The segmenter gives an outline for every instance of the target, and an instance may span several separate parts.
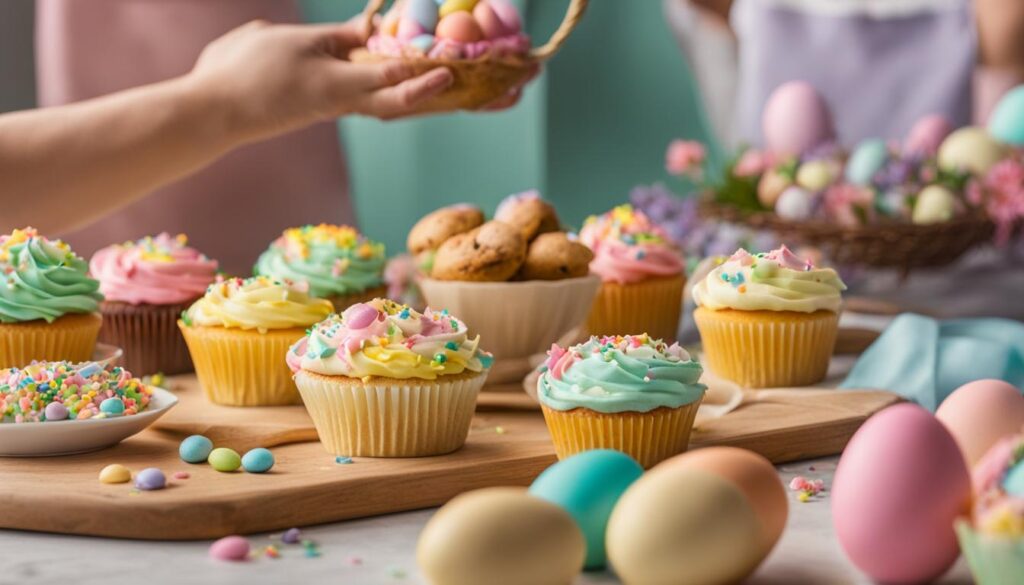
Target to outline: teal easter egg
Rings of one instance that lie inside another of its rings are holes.
[[[108,416],[119,416],[123,414],[125,410],[124,402],[119,397],[111,397],[102,401],[100,405],[100,411]]]
[[[880,139],[869,139],[860,143],[853,152],[847,163],[845,170],[845,178],[851,183],[858,185],[870,185],[875,175],[884,165],[888,158],[888,149],[884,141]]]
[[[585,538],[587,548],[585,566],[587,570],[601,569],[606,565],[605,535],[609,518],[616,503],[629,486],[643,475],[643,469],[635,460],[621,452],[612,450],[591,450],[574,455],[551,466],[536,479],[528,490],[532,495],[551,502],[565,509],[578,524]]]
[[[248,451],[241,459],[241,465],[246,472],[253,473],[263,473],[269,471],[273,466],[275,462],[274,456],[268,449],[262,448],[258,448]]]
[[[403,16],[417,22],[426,32],[432,32],[436,27],[438,20],[438,5],[432,0],[408,0],[404,10]]]
[[[214,447],[212,441],[207,437],[200,435],[191,435],[182,441],[179,447],[179,455],[182,460],[189,463],[201,463],[207,460]]]
[[[1003,96],[989,118],[988,127],[989,132],[997,141],[1016,146],[1024,146],[1024,85],[1020,85]]]
[[[1006,474],[1002,483],[1003,489],[1009,494],[1018,498],[1024,498],[1024,461],[1018,461]]]

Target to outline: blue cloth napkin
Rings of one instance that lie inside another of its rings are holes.
[[[934,412],[944,399],[961,385],[974,380],[991,378],[1004,380],[1020,388],[1024,386],[1024,324],[1009,319],[986,318],[940,321],[912,313],[906,313],[897,317],[874,343],[864,352],[840,387],[848,389],[881,389],[894,392]]]

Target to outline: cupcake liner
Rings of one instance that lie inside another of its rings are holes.
[[[590,334],[602,336],[647,333],[653,338],[674,341],[680,324],[685,276],[681,274],[677,276],[650,279],[641,282],[624,284],[608,282],[602,284],[587,321],[587,328]]]
[[[958,519],[955,524],[956,531],[962,551],[978,585],[1019,585],[1024,579],[1024,538],[986,535],[976,532],[965,519]]]
[[[487,377],[486,372],[445,376],[436,380],[371,378],[367,381],[339,376],[325,376],[301,370],[294,378],[314,423],[323,446],[330,453],[337,456],[412,457],[439,455],[457,450],[465,443],[475,409],[476,398]]]
[[[194,371],[187,346],[177,325],[180,314],[190,306],[191,302],[168,305],[132,305],[127,303],[106,301],[99,306],[103,317],[103,325],[99,335],[99,341],[123,348],[124,354],[122,361],[125,368],[137,376],[159,373],[171,375]]]
[[[780,311],[764,311],[710,310],[698,307],[694,312],[694,319],[699,330],[707,363],[711,371],[718,376],[749,388],[788,387],[810,385],[825,379],[838,332],[839,313],[824,310],[811,313]]]
[[[23,367],[36,360],[45,361],[67,360],[73,362],[82,362],[91,359],[102,323],[101,315],[94,313],[85,314],[67,314],[50,323],[40,320],[18,323],[0,323],[0,368],[15,367]]]
[[[264,332],[216,327],[187,326],[179,320],[178,324],[190,351],[200,385],[212,403],[231,406],[262,406],[300,404],[301,399],[285,360],[288,349],[306,333],[301,327]]]
[[[552,409],[542,403],[542,410],[558,456],[560,460],[584,451],[596,449],[614,449],[630,455],[646,469],[666,459],[686,451],[694,421],[700,404],[699,400],[678,408],[661,407],[646,413],[634,412],[602,413],[581,407],[566,411]]]
[[[324,297],[332,303],[336,312],[340,313],[352,305],[357,303],[366,302],[379,298],[387,297],[388,288],[385,284],[365,291],[343,295],[337,295]]]

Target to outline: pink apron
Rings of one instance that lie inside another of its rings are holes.
[[[193,245],[220,261],[222,269],[233,274],[249,274],[258,255],[274,237],[287,227],[319,222],[350,223],[355,220],[348,194],[348,181],[335,123],[325,123],[275,139],[241,148],[190,177],[164,187],[82,229],[61,235],[85,258],[102,246],[164,231],[188,234]],[[40,106],[59,105],[177,76],[188,72],[205,45],[227,31],[256,17],[275,22],[299,22],[301,18],[295,1],[284,0],[37,0],[37,62]]]

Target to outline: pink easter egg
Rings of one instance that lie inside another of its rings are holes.
[[[250,548],[249,542],[243,536],[228,536],[218,540],[212,544],[209,550],[209,556],[214,559],[224,561],[244,561],[248,559]]]
[[[906,153],[924,156],[931,156],[935,155],[943,141],[953,130],[952,124],[943,115],[935,114],[923,117],[914,124],[907,136],[904,143],[904,149]]]
[[[483,32],[470,12],[460,11],[449,14],[441,19],[437,26],[435,36],[440,39],[445,39],[465,43],[471,43],[479,41],[483,38]]]
[[[354,330],[365,329],[375,322],[380,313],[376,308],[364,303],[357,303],[345,311],[344,315],[346,324],[349,328]]]
[[[517,8],[507,0],[482,0],[481,4],[486,2],[504,25],[506,34],[515,34],[520,32],[522,28],[522,22]]]
[[[960,387],[946,398],[936,411],[936,416],[946,427],[957,441],[968,464],[972,466],[979,461],[992,446],[1003,437],[1020,431],[1024,426],[1024,397],[1018,388],[1002,380],[984,379],[971,382]]]
[[[399,19],[397,31],[397,38],[403,42],[407,42],[425,33],[426,32],[422,25],[412,18],[403,17]]]
[[[485,38],[490,39],[498,38],[510,34],[506,29],[504,23],[489,3],[485,1],[481,1],[473,8],[473,16],[483,33]]]
[[[776,88],[767,101],[763,111],[762,124],[763,136],[766,148],[773,153],[781,155],[798,156],[819,145],[834,139],[835,133],[831,115],[823,98],[811,84],[803,81],[790,81]]]

